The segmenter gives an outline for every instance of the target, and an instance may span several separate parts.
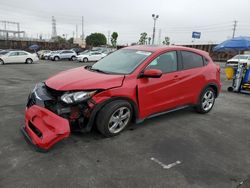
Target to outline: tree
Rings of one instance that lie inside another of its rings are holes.
[[[102,45],[106,45],[107,41],[107,40],[104,34],[100,33],[94,33],[90,34],[90,35],[86,37],[86,43],[88,46],[92,46],[94,47]]]
[[[111,43],[113,47],[116,47],[117,46],[117,42],[118,34],[117,32],[113,32],[111,36]]]
[[[66,39],[60,36],[57,36],[51,39],[56,42],[63,44],[61,43],[66,43]]]
[[[74,38],[73,37],[69,39],[66,41],[70,44],[73,44],[74,42]]]
[[[170,38],[169,37],[165,37],[164,41],[162,42],[164,46],[165,45],[169,45],[170,43]]]
[[[147,40],[147,34],[148,33],[144,32],[139,35],[141,35],[138,43],[141,45],[142,45],[146,44]]]

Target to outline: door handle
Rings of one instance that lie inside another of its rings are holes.
[[[181,78],[177,75],[174,76],[174,81],[179,81]]]

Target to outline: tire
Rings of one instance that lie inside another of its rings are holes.
[[[88,58],[83,58],[83,62],[86,63],[88,62]]]
[[[195,110],[199,113],[203,114],[207,113],[212,110],[213,107],[215,102],[215,96],[216,96],[215,92],[212,87],[207,87],[201,94],[199,100],[199,102],[195,108]]]
[[[0,65],[4,65],[4,62],[1,58],[0,61]]]
[[[76,59],[75,55],[74,57],[73,55],[71,58],[72,61],[75,61]]]
[[[30,58],[26,59],[25,63],[28,64],[32,64],[33,62],[34,61]]]
[[[96,122],[97,128],[100,133],[106,137],[110,137],[115,136],[122,132],[130,123],[132,118],[132,112],[133,114],[132,108],[129,102],[122,100],[118,100],[111,102],[104,106],[98,113]]]
[[[54,61],[58,61],[60,58],[57,56],[55,56],[54,59]]]

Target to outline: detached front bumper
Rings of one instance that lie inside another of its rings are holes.
[[[25,123],[24,127],[20,128],[25,137],[27,141],[28,141],[34,146],[36,150],[41,151],[46,151],[51,148],[54,144],[63,139],[68,137],[70,134],[70,128],[68,120],[65,119],[42,107],[35,105],[32,106],[26,110],[25,115]]]

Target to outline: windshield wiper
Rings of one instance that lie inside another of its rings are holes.
[[[108,74],[110,74],[108,72],[98,69],[90,67],[92,68],[88,69],[96,72],[98,72]]]

